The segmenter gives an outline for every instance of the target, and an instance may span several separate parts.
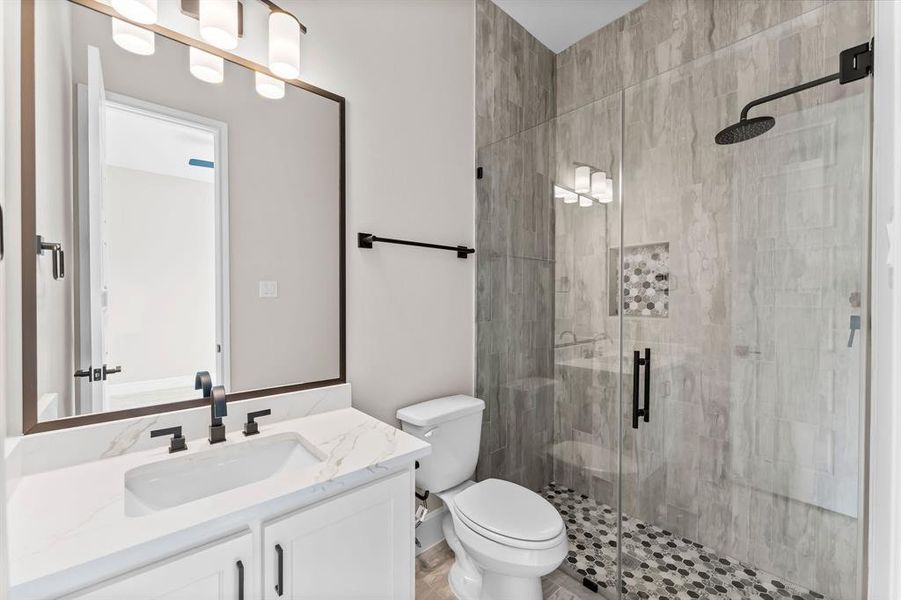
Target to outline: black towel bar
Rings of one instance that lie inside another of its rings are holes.
[[[457,253],[458,258],[466,259],[468,255],[474,253],[476,249],[463,246],[455,246],[443,245],[379,237],[373,234],[360,232],[358,235],[358,248],[372,248],[375,242],[396,244],[453,251]]]

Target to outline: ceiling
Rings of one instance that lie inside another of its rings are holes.
[[[587,35],[608,24],[644,3],[647,0],[493,0],[495,4],[515,20],[553,52],[559,53]]]

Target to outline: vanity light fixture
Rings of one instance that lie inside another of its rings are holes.
[[[562,200],[566,204],[572,204],[578,202],[578,195],[572,191],[562,187],[558,185],[554,185],[554,191],[555,199]]]
[[[151,31],[121,20],[116,18],[112,18],[112,36],[115,43],[122,48],[135,54],[145,56],[154,54],[155,49],[155,34]]]
[[[285,93],[285,82],[279,79],[277,79],[260,72],[255,72],[255,87],[258,94],[266,98],[273,99],[280,99],[284,97]]]
[[[576,167],[575,172],[574,187],[574,191],[579,194],[588,194],[591,190],[591,168],[588,166],[582,165]]]
[[[238,44],[238,0],[199,0],[199,29],[201,38],[212,45],[224,50],[231,50],[236,48]]]
[[[609,178],[606,178],[605,183],[605,191],[603,195],[599,199],[598,197],[599,202],[606,204],[612,202],[613,198],[613,179]]]
[[[140,24],[151,24],[156,23],[158,15],[158,0],[111,0],[111,4],[114,9],[125,18]]]
[[[606,193],[606,173],[602,171],[596,171],[591,173],[590,180],[591,195],[598,198]]]
[[[613,199],[613,180],[607,177],[606,173],[602,171],[596,171],[591,174],[591,196],[599,202],[603,204],[610,203]]]
[[[203,82],[218,84],[224,80],[224,59],[194,47],[189,47],[189,68],[192,75]]]
[[[268,27],[269,38],[268,43],[268,50],[269,68],[276,75],[284,79],[296,79],[300,72],[300,43],[301,27],[299,21],[292,15],[284,11],[273,9],[269,16]]]

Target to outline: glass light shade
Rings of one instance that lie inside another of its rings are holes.
[[[112,36],[115,43],[122,48],[132,53],[144,56],[153,54],[155,50],[155,35],[153,32],[116,18],[112,18]]]
[[[238,7],[237,0],[199,0],[199,27],[201,38],[212,45],[225,50],[230,50],[236,48],[238,44]]]
[[[202,81],[209,83],[221,83],[224,79],[224,62],[223,58],[193,47],[189,47],[189,55],[190,71],[193,76]]]
[[[143,24],[152,24],[157,21],[158,11],[158,0],[112,0],[111,5],[116,11],[124,17],[132,21]]]
[[[608,196],[612,199],[613,195],[613,179],[609,178],[607,178],[605,182],[606,194]]]
[[[605,193],[606,187],[606,173],[599,171],[590,174],[590,182],[591,194],[594,196]]]
[[[285,93],[285,83],[278,79],[269,76],[263,73],[255,72],[255,85],[257,93],[266,98],[273,99],[280,99],[284,97]]]
[[[606,204],[612,202],[613,198],[612,193],[605,193],[596,197],[599,203]]]
[[[593,201],[590,197],[582,195],[578,195],[579,203],[579,207],[589,207],[593,205]]]
[[[564,188],[558,186],[554,186],[554,195],[555,199],[561,200],[565,203],[568,204],[577,202],[578,198],[576,194]]]
[[[269,17],[269,30],[268,49],[269,67],[272,72],[284,79],[295,79],[299,76],[300,60],[300,25],[294,17],[286,13],[277,11],[271,13]]]
[[[576,193],[583,194],[589,193],[591,189],[591,184],[590,180],[591,174],[591,169],[587,166],[578,166],[575,170],[574,190]]]

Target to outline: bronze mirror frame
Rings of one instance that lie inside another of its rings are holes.
[[[24,435],[202,406],[209,404],[209,399],[194,399],[108,412],[74,416],[39,422],[37,418],[38,389],[37,378],[37,325],[36,302],[37,265],[35,251],[36,227],[35,55],[35,0],[21,0],[21,170],[22,334],[22,422]],[[227,401],[236,401],[346,383],[346,189],[345,98],[300,80],[285,80],[288,84],[336,102],[339,110],[339,378],[287,385],[227,394]],[[253,71],[275,76],[267,67],[161,26],[132,23],[158,35],[188,46],[193,46]],[[74,4],[127,21],[112,8],[96,0],[67,0]]]

